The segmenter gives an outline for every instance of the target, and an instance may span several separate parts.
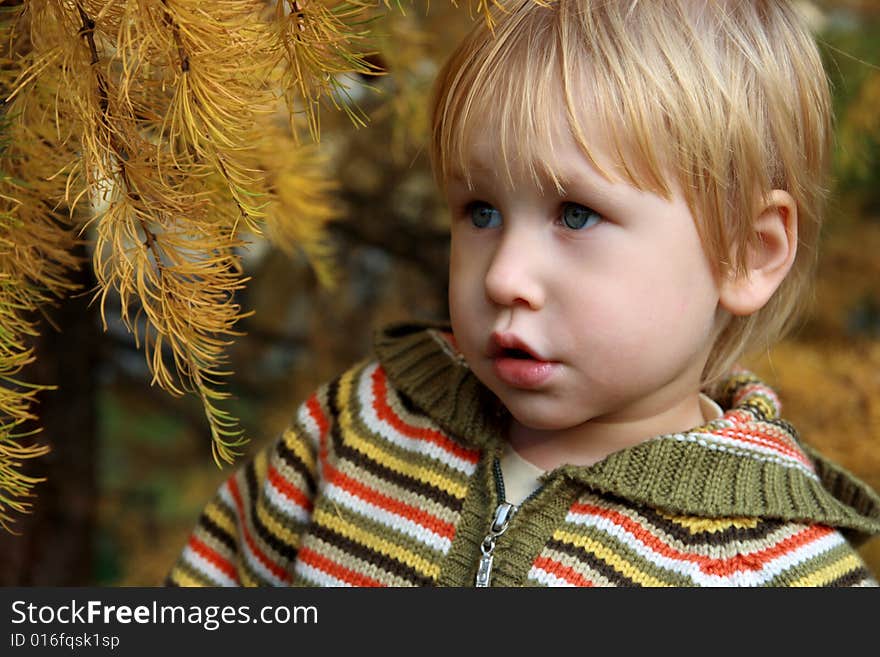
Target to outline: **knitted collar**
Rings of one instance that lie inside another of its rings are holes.
[[[544,477],[561,475],[589,488],[668,512],[714,517],[769,517],[837,526],[857,543],[880,531],[880,497],[870,487],[800,442],[793,427],[780,417],[780,404],[774,392],[747,370],[733,372],[716,400],[725,411],[724,415],[690,431],[657,436],[614,453],[592,466],[563,465]],[[465,446],[500,451],[509,415],[495,395],[474,376],[464,360],[439,334],[450,327],[438,324],[394,324],[375,334],[376,355],[395,387],[456,440]]]

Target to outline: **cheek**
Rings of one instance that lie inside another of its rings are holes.
[[[478,261],[457,249],[453,248],[450,253],[449,286],[448,296],[450,317],[453,330],[458,340],[464,344],[468,341],[476,320],[480,318],[480,311],[485,294]]]
[[[662,359],[665,352],[671,359],[702,345],[712,327],[717,303],[712,288],[703,277],[668,269],[669,263],[658,263],[658,269],[650,268],[622,271],[579,299],[572,299],[569,306],[575,311],[571,327],[583,327],[572,335],[584,353],[601,353],[606,361],[622,365],[637,363],[649,353]]]
[[[462,256],[460,252],[453,250],[450,255],[450,263],[448,276],[449,284],[449,300],[451,306],[466,303],[466,299],[468,292],[474,288],[478,283],[475,276],[472,263],[468,264],[468,259]]]

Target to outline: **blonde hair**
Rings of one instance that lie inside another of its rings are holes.
[[[476,26],[449,58],[436,79],[432,101],[431,163],[438,186],[445,187],[451,175],[464,175],[469,183],[469,147],[479,133],[494,129],[500,145],[497,160],[512,181],[510,163],[525,164],[540,187],[540,175],[548,176],[562,193],[561,177],[554,171],[553,142],[564,104],[567,126],[586,157],[607,177],[585,136],[588,123],[600,126],[609,135],[611,152],[625,180],[636,187],[669,197],[671,174],[688,202],[706,253],[718,277],[744,275],[749,248],[758,238],[751,226],[763,194],[777,188],[790,192],[798,207],[798,251],[792,270],[767,304],[749,317],[732,316],[719,332],[703,374],[704,387],[719,380],[746,350],[773,343],[790,330],[808,303],[825,198],[831,129],[831,106],[828,84],[815,41],[791,4],[778,0],[554,0],[539,4],[534,0],[515,0],[496,7],[494,33],[482,23]],[[583,98],[589,98],[589,116],[585,116]]]

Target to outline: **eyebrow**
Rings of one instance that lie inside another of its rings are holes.
[[[566,192],[561,195],[580,194],[585,194],[600,203],[606,203],[614,200],[614,194],[610,194],[605,185],[614,184],[607,180],[599,172],[585,172],[578,168],[561,171],[556,171],[556,177]],[[470,159],[468,172],[475,189],[479,188],[483,175],[493,173],[495,168],[487,166],[479,159]],[[457,167],[449,175],[449,183],[459,184],[463,185],[467,183],[466,173]],[[552,192],[556,192],[556,186],[548,175],[545,180],[546,188]]]

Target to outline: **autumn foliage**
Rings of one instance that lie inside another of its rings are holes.
[[[307,300],[312,328],[302,345],[316,382],[302,376],[290,399],[356,358],[365,326],[443,305],[445,212],[428,187],[430,178],[416,146],[427,139],[426,97],[437,64],[469,20],[486,20],[492,0],[406,4],[391,0],[28,0],[0,5],[0,92],[5,102],[0,117],[0,525],[11,530],[17,513],[27,511],[37,479],[26,466],[49,450],[35,435],[38,394],[48,386],[27,381],[26,367],[34,358],[32,342],[53,303],[70,295],[87,294],[99,306],[105,326],[126,326],[143,352],[153,383],[172,395],[198,398],[217,463],[231,462],[246,446],[229,387],[232,368],[245,384],[251,376],[240,363],[259,360],[267,350],[240,339],[243,321],[270,334],[281,324],[282,306],[305,295],[305,279],[339,285],[332,314],[317,296]],[[819,38],[835,88],[839,143],[830,227],[821,250],[817,307],[797,338],[747,363],[780,389],[786,413],[810,443],[880,487],[880,411],[877,403],[880,328],[878,194],[880,72],[876,33],[832,26]],[[196,471],[175,500],[183,533],[220,475],[212,468]],[[145,565],[153,555],[159,573],[170,561],[145,539],[156,531],[129,522],[117,531],[132,533],[130,562]],[[245,265],[248,249],[264,240],[291,259],[304,255],[310,266],[308,276],[269,256],[255,273]],[[98,283],[96,289],[78,289],[68,281],[76,267],[92,267]],[[348,274],[356,258],[334,252],[339,243],[382,272]],[[115,517],[129,502],[104,500],[100,514]],[[357,298],[342,287],[356,279],[371,290]],[[85,242],[91,262],[77,260],[73,247]],[[334,138],[343,123],[369,128]],[[154,575],[132,571],[126,583],[143,583]],[[837,5],[860,3],[816,3],[829,16]],[[880,567],[877,547],[868,563]],[[457,13],[458,24],[442,22]],[[180,536],[168,541],[176,552]]]

